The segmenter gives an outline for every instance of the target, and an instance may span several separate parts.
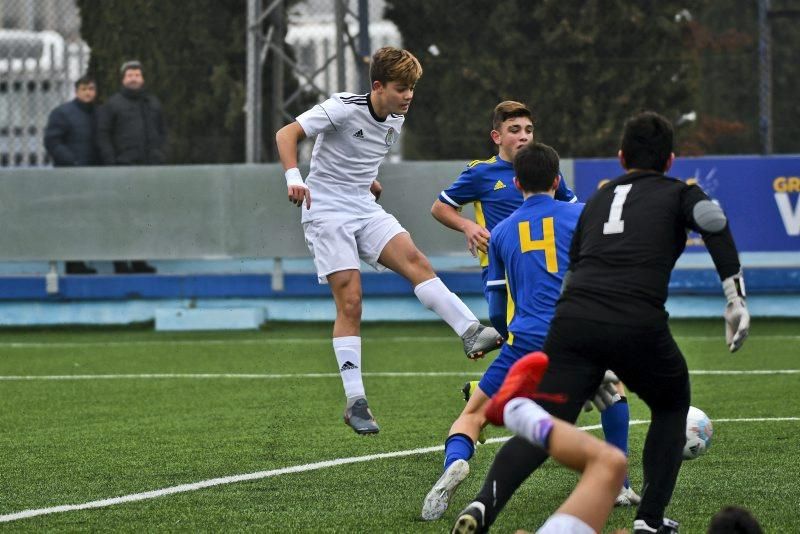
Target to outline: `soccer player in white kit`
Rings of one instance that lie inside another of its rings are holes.
[[[416,247],[407,231],[376,202],[382,190],[377,178],[379,167],[389,149],[397,140],[414,94],[415,84],[423,72],[419,61],[408,51],[384,46],[373,55],[370,67],[371,90],[368,94],[337,93],[297,117],[296,121],[280,129],[276,134],[278,152],[285,171],[289,200],[303,209],[301,218],[308,247],[313,256],[319,281],[330,285],[337,311],[333,332],[333,346],[347,398],[344,419],[359,435],[377,433],[379,428],[368,406],[361,374],[361,345],[360,330],[362,295],[359,267],[361,259],[378,270],[390,269],[410,281],[419,300],[448,323],[463,340],[465,353],[473,360],[500,346],[502,339],[496,330],[482,325],[464,303],[442,283],[433,270],[428,260]],[[317,136],[312,155],[309,175],[304,183],[297,165],[297,145],[303,138]]]

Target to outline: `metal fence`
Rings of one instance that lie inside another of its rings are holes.
[[[80,14],[74,0],[0,0],[0,167],[33,167],[50,165],[50,159],[44,147],[43,136],[49,113],[58,105],[74,97],[74,82],[88,69],[90,50],[80,35]],[[278,45],[292,48],[294,60],[289,65],[298,81],[298,94],[282,96],[282,101],[275,103],[248,102],[247,112],[261,114],[272,105],[271,115],[278,115],[277,120],[286,120],[285,106],[300,94],[315,95],[320,101],[332,93],[345,90],[368,91],[362,75],[366,70],[366,63],[358,51],[358,43],[367,48],[401,44],[400,34],[392,23],[382,19],[386,0],[302,0],[281,3],[278,10],[285,10],[286,38]],[[261,123],[260,118],[248,132],[253,145],[259,145],[263,129],[270,130],[276,125]],[[261,49],[269,40],[262,35],[258,53],[260,61],[273,61],[266,49]],[[361,15],[368,17],[368,40],[361,34]],[[275,0],[259,0],[260,11],[268,10]],[[252,98],[260,98],[260,91],[252,91]],[[262,161],[262,156],[258,155],[251,161]]]
[[[247,27],[248,46],[245,118],[246,162],[259,162],[267,159],[261,153],[273,131],[292,118],[287,111],[292,102],[312,96],[320,100],[337,91],[368,91],[365,75],[369,52],[386,45],[403,46],[403,41],[397,26],[383,16],[388,0],[243,0],[241,8],[257,13]],[[725,153],[755,151],[759,143],[763,153],[771,153],[774,129],[776,152],[796,151],[798,106],[792,92],[794,71],[785,67],[792,63],[797,36],[798,0],[737,0],[736,5],[753,11],[753,25],[738,33],[727,28],[713,44],[698,45],[695,71],[703,71],[702,103],[707,122],[695,112],[684,114],[678,121],[698,122],[702,140],[741,130]],[[0,166],[48,166],[50,162],[43,145],[43,131],[52,108],[74,97],[73,83],[87,70],[90,52],[80,33],[81,20],[74,0],[0,0]],[[446,69],[461,72],[484,93],[494,91],[490,77],[474,75],[483,71],[492,72],[493,65],[469,65],[469,57],[453,63],[433,51],[429,50],[430,71]],[[735,96],[742,102],[740,114],[729,105],[732,84],[722,80],[721,73],[730,70],[751,73],[739,85],[757,78],[759,93]],[[287,65],[298,84],[292,94],[272,91],[272,102],[262,102],[262,84],[283,88],[283,78],[262,79],[260,68],[267,62],[275,76],[282,77]],[[560,62],[563,58],[538,57],[536,50],[522,49],[519,56],[507,61],[510,71],[527,67],[530,62]],[[414,143],[435,146],[442,133],[436,128],[423,128],[404,137],[410,148]],[[757,38],[760,46],[725,47],[735,38],[741,41]],[[459,128],[457,134],[468,140],[483,134]],[[562,136],[575,137],[570,124],[561,128]],[[300,154],[307,160],[311,148],[305,145]],[[551,125],[550,137],[558,140],[558,131]],[[399,157],[400,146],[394,147],[394,158]],[[684,9],[675,18],[690,16]],[[269,27],[274,14],[277,27]],[[444,152],[438,157],[457,157]],[[622,61],[614,56],[608,62]],[[410,149],[406,156],[416,156]]]
[[[79,36],[79,18],[73,0],[1,0],[0,5],[0,114],[0,167],[41,166],[51,163],[43,144],[44,130],[50,110],[74,96],[74,82],[85,72],[89,59],[89,49]]]
[[[360,15],[356,0],[344,1],[337,14],[336,3],[329,0],[304,0],[289,7],[286,43],[292,47],[296,56],[298,77],[304,89],[325,96],[338,91],[367,91],[368,87],[362,85],[363,81],[359,76],[359,70],[365,67],[364,59],[359,55]],[[400,46],[402,41],[399,31],[394,24],[381,18],[384,2],[371,1],[369,5],[368,19],[369,47],[374,50],[383,46]],[[343,61],[337,61],[337,38],[340,32],[343,46]]]

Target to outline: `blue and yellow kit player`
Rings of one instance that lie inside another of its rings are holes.
[[[523,203],[506,218],[495,225],[488,243],[487,291],[490,295],[490,314],[508,317],[508,337],[499,354],[490,365],[472,392],[463,411],[452,425],[445,444],[444,471],[425,498],[421,515],[424,520],[438,519],[443,515],[455,490],[469,473],[469,460],[474,453],[475,442],[486,423],[485,409],[488,399],[497,392],[512,365],[524,355],[542,349],[560,293],[563,278],[569,267],[569,250],[573,234],[584,205],[554,200],[561,182],[558,155],[551,147],[534,142],[519,149],[514,161],[515,178],[513,187],[523,196]],[[613,418],[602,421],[607,440],[627,452],[628,409],[626,404],[617,408],[604,410]],[[627,486],[620,492],[638,499]],[[507,295],[507,300],[492,298],[496,294]],[[507,309],[496,309],[507,302]]]
[[[534,139],[534,128],[530,110],[522,102],[504,101],[497,105],[493,112],[491,138],[498,147],[498,155],[485,160],[472,161],[453,184],[441,193],[432,208],[432,215],[442,224],[465,234],[469,250],[479,258],[485,292],[488,300],[489,295],[486,291],[486,268],[488,264],[487,250],[489,234],[496,225],[521,206],[523,199],[522,194],[514,185],[513,160],[518,150]],[[577,198],[562,179],[555,194],[557,201],[576,202]],[[459,214],[461,207],[470,203],[474,203],[475,222]],[[493,325],[505,324],[504,318],[493,318]]]

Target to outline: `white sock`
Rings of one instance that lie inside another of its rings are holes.
[[[468,307],[462,302],[460,298],[449,290],[438,277],[419,283],[414,289],[416,296],[425,307],[433,311],[443,319],[459,336],[463,336],[466,331],[473,325],[478,323],[478,320]]]
[[[553,426],[552,416],[534,401],[527,398],[514,398],[508,402],[504,408],[504,423],[507,428],[519,436],[533,444],[547,449],[548,438]]]
[[[362,379],[361,364],[361,338],[358,336],[348,336],[344,337],[333,338],[333,346],[348,403],[352,399],[366,396]]]

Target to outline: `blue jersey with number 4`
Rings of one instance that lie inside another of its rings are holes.
[[[584,204],[560,202],[544,194],[536,194],[524,201],[522,206],[495,227],[490,237],[487,290],[508,291],[507,316],[509,335],[507,343],[512,344],[514,336],[542,337],[546,335],[561,290],[562,280],[569,266],[569,251],[572,237]]]

